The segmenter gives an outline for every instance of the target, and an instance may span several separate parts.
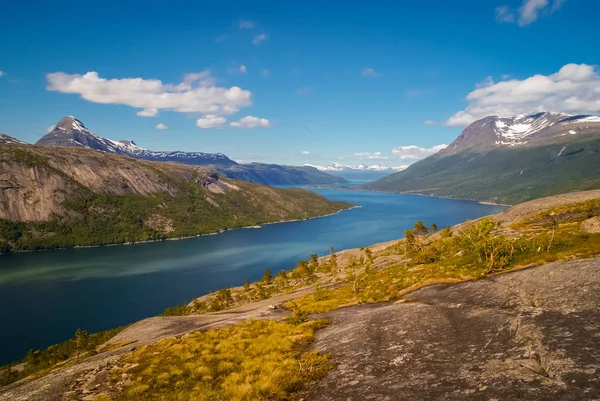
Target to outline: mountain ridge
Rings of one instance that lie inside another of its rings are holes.
[[[366,189],[428,195],[512,204],[544,196],[579,190],[600,189],[600,164],[597,159],[600,152],[600,117],[595,116],[540,112],[531,114],[508,117],[489,116],[472,123],[447,147],[437,153],[415,163],[404,170],[363,186]]]
[[[185,237],[216,232],[232,228],[289,220],[312,218],[333,213],[349,208],[349,204],[328,200],[313,192],[297,188],[281,189],[222,177],[210,166],[192,166],[178,163],[146,161],[75,146],[69,153],[60,147],[22,144],[0,145],[0,252],[112,244]]]
[[[187,152],[183,151],[154,151],[140,147],[132,140],[124,140],[116,141],[96,135],[90,130],[78,119],[70,115],[62,118],[51,131],[35,143],[40,146],[54,146],[83,147],[148,161],[173,162],[190,165],[210,165],[215,167],[224,175],[230,178],[239,179],[261,184],[272,185],[334,184],[348,182],[344,179],[304,166],[289,166],[261,163],[239,164],[222,153]]]

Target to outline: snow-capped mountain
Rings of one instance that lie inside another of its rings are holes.
[[[591,128],[595,130],[600,122],[600,117],[588,115],[572,115],[564,113],[546,112],[541,112],[532,114],[504,117],[490,116],[474,122],[465,129],[457,139],[439,154],[453,154],[464,149],[490,150],[505,147],[519,147],[529,145],[537,145],[551,141],[553,137],[571,134],[583,133]]]
[[[404,171],[392,174],[364,187],[371,189],[481,200],[512,204],[540,197],[572,191],[600,188],[600,164],[597,159],[600,152],[600,117],[587,115],[571,115],[562,113],[541,112],[525,115],[506,117],[490,116],[472,123],[445,149],[413,164]]]
[[[146,160],[157,161],[169,161],[195,165],[203,165],[212,164],[222,166],[229,166],[237,164],[225,155],[221,153],[185,152],[181,151],[153,151],[137,146],[133,141],[129,140],[115,141],[110,139],[98,136],[84,126],[84,124],[73,116],[65,116],[56,125],[53,130],[38,141],[35,145],[85,147],[97,150]]]
[[[26,144],[26,143],[10,136],[0,133],[0,145],[7,144],[7,145],[22,144]]]
[[[321,166],[308,164],[304,164],[303,166],[312,167],[317,169],[321,171],[338,172],[343,172],[358,171],[363,172],[367,171],[376,172],[385,172],[392,173],[390,172],[400,171],[408,167],[404,166],[391,167],[377,164],[373,165],[359,164],[355,166],[349,165],[345,165],[335,162],[333,162],[326,166]]]
[[[83,147],[134,158],[152,161],[173,162],[191,165],[210,165],[225,176],[232,178],[268,185],[283,185],[334,184],[347,182],[342,177],[332,175],[325,171],[319,171],[312,168],[292,166],[270,165],[259,163],[239,164],[220,153],[187,152],[181,151],[153,151],[141,147],[131,140],[116,141],[98,136],[84,126],[82,122],[72,116],[66,116],[54,127],[52,131],[39,140],[35,145],[54,146]],[[2,137],[0,137],[0,144],[2,144]]]

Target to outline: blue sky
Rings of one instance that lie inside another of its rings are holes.
[[[83,2],[47,1],[32,6],[17,2],[3,5],[4,22],[0,26],[0,132],[33,143],[65,114],[75,115],[95,133],[114,139],[132,139],[139,145],[150,149],[222,152],[236,160],[291,164],[365,163],[395,166],[409,164],[452,141],[469,122],[488,114],[523,113],[540,109],[577,113],[600,114],[600,80],[599,71],[600,3],[596,0],[422,0],[417,2],[363,1],[276,1],[183,2],[123,1]]]

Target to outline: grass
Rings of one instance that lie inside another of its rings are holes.
[[[369,268],[367,263],[358,264],[348,271],[344,279],[339,280],[339,288],[312,293],[285,305],[313,313],[324,312],[351,305],[396,300],[412,291],[427,285],[456,282],[483,278],[493,274],[502,273],[516,268],[534,266],[554,261],[587,258],[600,255],[600,234],[585,234],[580,231],[580,221],[590,213],[584,213],[573,218],[572,210],[567,208],[563,210],[549,211],[560,218],[568,213],[568,222],[559,224],[554,229],[554,233],[546,226],[539,227],[539,219],[534,219],[520,227],[520,236],[510,238],[486,219],[476,223],[464,231],[449,237],[421,238],[422,246],[411,255],[411,251],[407,251],[406,241],[401,241],[392,252],[407,255],[411,259],[380,270]],[[418,259],[429,259],[424,263]],[[488,224],[487,230],[481,228]]]
[[[178,339],[166,339],[150,346],[146,346],[123,358],[120,365],[111,372],[114,381],[122,380],[124,374],[133,378],[121,395],[115,399],[121,401],[136,400],[289,400],[297,398],[312,384],[326,375],[331,368],[330,355],[306,351],[317,329],[326,326],[325,320],[315,320],[297,325],[266,320],[251,320],[240,324],[210,331],[194,333]]]
[[[75,337],[61,343],[53,345],[43,350],[30,350],[25,358],[7,365],[0,367],[0,386],[9,384],[24,378],[31,376],[37,377],[42,376],[59,367],[63,367],[67,364],[74,362],[77,351],[77,342]],[[126,326],[118,328],[90,334],[86,344],[80,351],[80,360],[105,351],[113,348],[101,348],[100,346],[124,329]],[[19,365],[23,365],[23,369],[19,371],[14,368]]]

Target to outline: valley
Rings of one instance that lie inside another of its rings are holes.
[[[225,289],[198,299],[186,307],[166,311],[169,316],[146,319],[123,330],[101,350],[80,362],[69,362],[70,369],[55,368],[49,373],[10,385],[0,391],[4,396],[34,400],[90,396],[102,399],[132,399],[172,394],[191,396],[213,392],[259,391],[255,386],[242,391],[239,383],[225,389],[220,385],[242,375],[268,378],[284,375],[296,385],[290,386],[265,379],[270,391],[285,394],[304,394],[310,399],[327,400],[364,395],[365,387],[353,387],[365,379],[371,384],[369,393],[384,396],[392,390],[414,395],[425,390],[432,398],[454,388],[456,400],[473,395],[511,394],[515,391],[535,397],[556,392],[572,395],[593,394],[598,390],[591,372],[598,369],[594,355],[571,345],[571,340],[583,345],[589,342],[587,322],[595,321],[594,309],[597,281],[598,227],[591,223],[597,220],[599,191],[588,191],[538,200],[513,207],[495,215],[438,231],[417,222],[404,239],[348,250],[307,261],[276,275],[227,290],[228,298],[224,298]],[[175,393],[163,378],[193,376],[194,362],[185,350],[204,348],[220,360],[262,364],[256,374],[223,365],[216,372],[219,382],[202,381],[202,388],[185,379]],[[222,353],[210,345],[211,338],[235,348],[246,335],[256,336],[264,346],[245,356],[229,351]],[[277,352],[280,358],[301,358],[308,370],[286,371],[286,364],[271,366],[267,361]],[[284,343],[292,346],[299,337],[314,345],[295,357]],[[407,379],[400,387],[390,388],[389,381],[402,372]],[[252,301],[251,294],[263,291],[262,302]],[[480,335],[458,328],[478,326]],[[160,379],[151,367],[162,365]],[[417,341],[416,333],[426,333],[426,338]],[[549,215],[558,222],[551,229]],[[452,337],[443,333],[455,326]],[[198,309],[202,305],[212,305],[210,310]],[[342,331],[347,341],[338,341]],[[466,344],[478,344],[472,351]],[[166,361],[156,355],[169,355]],[[184,366],[180,374],[175,366]],[[483,371],[472,366],[486,366]]]

